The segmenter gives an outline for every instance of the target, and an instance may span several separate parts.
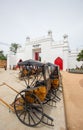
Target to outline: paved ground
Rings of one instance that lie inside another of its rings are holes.
[[[62,74],[63,86],[64,96],[65,104],[66,116],[67,130],[83,130],[83,74],[74,74],[66,72],[61,72]]]
[[[16,116],[13,112],[9,112],[9,109],[6,107],[0,102],[0,130],[20,130],[30,130],[35,129],[42,130],[66,130],[66,123],[67,125],[67,130],[83,130],[83,74],[73,74],[66,72],[60,72],[62,73],[63,89],[64,96],[62,95],[61,94],[62,100],[56,104],[57,106],[57,108],[50,108],[50,106],[48,112],[54,119],[54,127],[49,127],[45,125],[41,124],[38,128],[31,128],[24,125],[18,120]],[[20,81],[18,80],[17,75],[17,71],[8,71],[0,70],[0,84],[3,82],[5,82],[10,85],[17,89],[19,91],[23,89],[24,87]],[[14,93],[5,86],[0,86],[0,97],[4,98],[4,100],[7,100],[9,104],[13,101],[16,94]],[[65,114],[66,112],[66,122],[65,119]],[[63,96],[64,98],[64,103],[63,100]],[[64,105],[65,103],[65,107],[64,109]],[[47,106],[46,106],[47,108],[49,107]],[[65,112],[64,111],[65,108]]]
[[[31,129],[38,130],[43,130],[41,129],[46,130],[66,130],[65,115],[64,106],[63,95],[61,94],[60,93],[61,101],[56,103],[56,109],[55,107],[53,108],[47,105],[46,104],[44,108],[45,110],[48,114],[49,115],[52,117],[53,117],[54,121],[54,127],[48,127],[48,126],[41,123],[38,127],[34,128],[28,127],[24,125],[18,120],[16,116],[13,112],[9,112],[9,109],[4,105],[0,101],[0,130],[33,130]],[[2,69],[0,71],[0,84],[4,83],[2,82],[6,82],[6,83],[14,88],[19,91],[25,88],[24,84],[22,84],[24,83],[18,80],[18,74],[17,76],[18,71],[9,70],[5,71],[6,70]],[[0,87],[0,98],[1,98],[8,102],[8,104],[11,104],[13,102],[16,95],[16,93],[11,90],[5,85],[1,86]]]

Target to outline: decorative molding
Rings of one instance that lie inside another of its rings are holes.
[[[45,38],[36,39],[38,40],[33,40],[28,43],[26,43],[26,45],[30,45],[37,44],[45,42],[52,41],[54,39],[47,37],[48,38],[43,37]]]
[[[40,44],[34,44],[33,46],[34,48],[38,47],[38,48],[42,45]]]

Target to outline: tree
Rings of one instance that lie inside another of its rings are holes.
[[[14,52],[15,54],[17,51],[17,49],[21,47],[20,45],[16,43],[12,43],[10,47],[10,51]]]
[[[0,60],[7,60],[7,57],[3,54],[3,50],[1,50],[0,53]]]
[[[81,50],[79,54],[77,56],[77,61],[83,61],[83,50]]]

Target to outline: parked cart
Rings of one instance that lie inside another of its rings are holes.
[[[1,84],[4,85],[4,84],[6,85],[11,89],[17,93],[14,102],[10,105],[5,102],[5,101],[0,98],[1,103],[2,102],[12,110],[16,115],[21,122],[26,125],[32,127],[36,126],[42,122],[43,123],[48,125],[53,126],[53,118],[49,116],[49,115],[44,112],[44,105],[46,104],[50,104],[47,102],[51,102],[56,104],[56,92],[54,88],[58,88],[57,87],[59,84],[57,80],[57,86],[53,86],[56,84],[53,84],[52,77],[51,69],[49,69],[49,65],[50,66],[47,62],[47,64],[42,63],[38,61],[35,61],[31,59],[23,62],[18,63],[18,66],[20,66],[20,77],[22,77],[26,85],[26,88],[23,90],[19,92],[18,91],[14,89],[10,86],[5,83]],[[56,82],[55,80],[54,82]]]

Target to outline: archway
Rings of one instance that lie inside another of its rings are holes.
[[[54,64],[59,65],[61,71],[62,69],[63,71],[63,62],[62,58],[58,57],[57,57],[54,62]]]

